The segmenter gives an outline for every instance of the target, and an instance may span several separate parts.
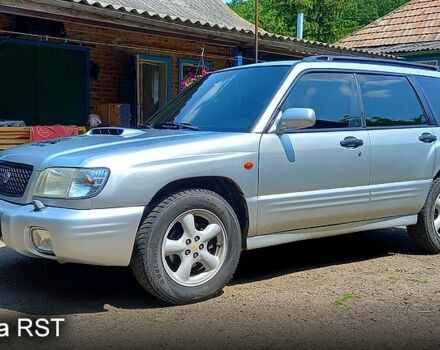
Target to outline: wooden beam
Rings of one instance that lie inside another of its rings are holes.
[[[255,0],[255,63],[258,63],[259,59],[259,0]]]

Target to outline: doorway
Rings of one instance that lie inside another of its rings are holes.
[[[148,119],[156,112],[166,104],[171,97],[171,59],[162,57],[144,56],[139,56],[137,65],[138,79],[139,123],[141,124],[148,123]]]

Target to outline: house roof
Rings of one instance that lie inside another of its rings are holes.
[[[153,19],[212,30],[219,32],[233,32],[241,34],[254,36],[255,26],[238,15],[228,6],[221,0],[107,0],[103,1],[89,0],[51,0],[55,3],[60,1],[66,2],[125,13]],[[262,40],[289,45],[306,54],[334,53],[347,54],[375,55],[380,56],[384,54],[363,49],[350,49],[337,45],[307,40],[298,40],[293,37],[286,36],[270,33],[260,28],[260,36]]]
[[[408,53],[414,53],[434,51],[440,51],[440,40],[436,41],[428,42],[413,43],[409,43],[401,44],[390,46],[384,46],[370,49],[374,51],[391,54]]]
[[[254,43],[254,34],[255,26],[239,16],[221,0],[101,0],[2,0],[1,10],[9,13],[22,15],[28,13],[32,15],[38,14],[40,18],[67,20],[72,17],[82,23],[100,23],[115,28],[136,28],[161,33],[174,33],[178,36],[185,37],[206,38],[214,42],[223,43],[244,47],[252,47]],[[270,33],[260,28],[260,49],[279,54],[302,57],[307,55],[330,54],[335,54],[375,56],[387,56],[382,53],[363,49],[349,48],[338,45],[306,40],[299,40],[293,37],[286,36]]]
[[[370,48],[400,45],[414,43],[424,43],[440,41],[440,0],[411,0],[411,1],[385,16],[372,23],[340,42],[340,44],[348,48]],[[397,47],[398,51],[384,51],[387,52],[403,52],[402,47]],[[409,47],[412,50],[418,50],[417,46]]]
[[[221,0],[169,0],[165,1],[161,0],[107,0],[103,1],[87,0],[61,0],[65,1],[119,11],[165,20],[184,22],[188,24],[197,24],[214,28],[220,28],[238,31],[253,31],[254,25],[239,16]]]

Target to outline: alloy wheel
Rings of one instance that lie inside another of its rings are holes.
[[[202,285],[215,276],[219,271],[225,260],[227,249],[227,238],[224,226],[219,218],[212,212],[206,210],[195,209],[186,212],[177,217],[168,228],[163,239],[162,250],[162,261],[166,271],[172,280],[181,285],[191,287]]]
[[[438,196],[434,204],[434,206],[433,211],[434,209],[433,218],[433,224],[435,232],[440,236],[440,196]]]

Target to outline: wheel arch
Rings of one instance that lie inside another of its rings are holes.
[[[229,178],[216,176],[205,176],[201,177],[193,177],[176,180],[162,187],[153,197],[150,202],[146,205],[142,221],[155,206],[159,202],[165,197],[173,193],[184,190],[196,188],[199,188],[213,191],[224,198],[232,208],[236,214],[239,221],[242,235],[242,247],[245,247],[249,224],[249,218],[248,207],[243,193],[237,183]]]

